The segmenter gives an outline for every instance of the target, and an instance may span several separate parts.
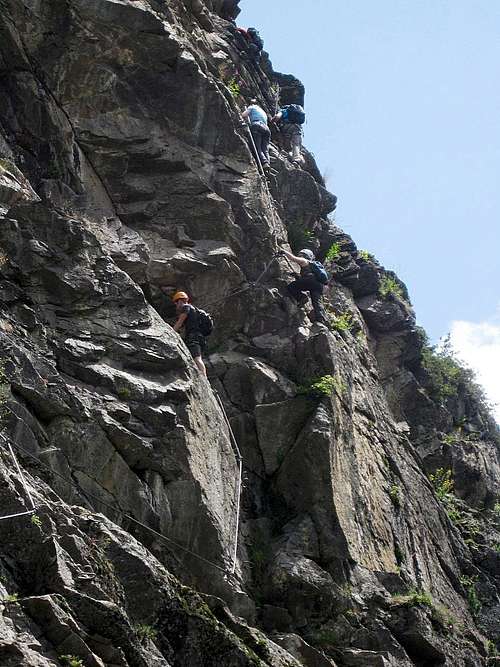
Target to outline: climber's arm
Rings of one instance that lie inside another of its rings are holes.
[[[178,318],[173,328],[178,333],[183,326],[188,315],[187,313],[182,313]]]
[[[309,263],[309,262],[306,258],[296,256],[286,250],[282,248],[281,250],[286,257],[297,264],[301,267],[306,267]]]

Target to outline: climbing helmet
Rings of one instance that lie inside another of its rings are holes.
[[[303,249],[298,253],[300,257],[301,256],[310,261],[314,261],[314,253],[309,249]]]

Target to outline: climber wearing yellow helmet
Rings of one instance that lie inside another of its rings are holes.
[[[206,377],[206,368],[202,358],[202,355],[206,347],[206,338],[211,332],[213,328],[213,323],[211,317],[204,311],[195,307],[189,303],[189,297],[187,293],[182,291],[177,291],[172,298],[176,306],[176,310],[178,317],[173,329],[178,333],[184,326],[185,332],[185,343],[189,350],[200,372]]]

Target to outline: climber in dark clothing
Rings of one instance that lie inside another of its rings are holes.
[[[240,56],[247,57],[256,65],[259,65],[263,47],[263,41],[258,31],[254,28],[250,28],[246,29],[237,27],[235,37],[236,45],[240,52]]]
[[[303,163],[304,160],[301,154],[302,146],[303,131],[302,126],[305,121],[305,113],[302,107],[296,104],[292,104],[283,107],[271,120],[278,125],[287,144],[290,149],[290,154],[294,163],[298,164]]]
[[[284,249],[280,251],[290,260],[300,266],[300,276],[296,278],[293,282],[287,285],[287,290],[289,294],[299,305],[303,305],[307,299],[304,293],[309,292],[314,312],[316,322],[323,324],[328,324],[328,320],[322,304],[322,299],[324,283],[320,282],[315,272],[313,272],[312,265],[316,261],[312,251],[308,249],[303,249],[296,256]]]
[[[178,333],[183,326],[185,330],[185,343],[189,350],[200,372],[206,377],[206,368],[202,358],[202,355],[206,347],[206,337],[200,332],[198,312],[196,308],[189,304],[189,297],[187,293],[180,291],[173,295],[173,300],[176,306],[176,310],[178,318],[173,328]]]

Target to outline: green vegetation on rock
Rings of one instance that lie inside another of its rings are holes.
[[[58,657],[62,665],[69,667],[84,667],[83,660],[74,655],[66,655],[62,655]]]
[[[339,243],[335,241],[330,247],[326,254],[325,259],[326,262],[331,263],[335,261],[335,260],[339,258],[341,250],[341,247]]]
[[[234,76],[227,84],[227,86],[233,98],[237,98],[240,96],[241,92],[240,86],[236,78]]]
[[[373,262],[375,260],[374,255],[369,252],[366,250],[362,250],[358,251],[358,257],[366,261],[371,261]]]
[[[404,296],[403,290],[401,286],[392,276],[384,275],[381,280],[379,290],[380,295],[384,298],[388,298],[390,296],[394,296],[403,300]]]
[[[151,625],[145,624],[137,624],[134,629],[141,642],[145,640],[149,640],[154,641],[157,637],[157,631]]]
[[[391,500],[395,507],[400,507],[401,502],[400,497],[400,487],[396,484],[392,484],[389,491],[389,495]]]
[[[470,576],[462,575],[460,578],[460,582],[466,591],[467,599],[472,615],[475,616],[479,613],[482,607],[482,604],[479,598],[476,587],[477,581],[478,579],[476,575]]]
[[[353,325],[353,318],[352,314],[346,311],[337,315],[338,314],[332,314],[329,319],[330,319],[330,324],[333,329],[340,332],[345,331],[350,331]]]
[[[308,384],[299,386],[298,390],[298,394],[306,395],[312,398],[319,399],[330,396],[335,392],[340,396],[341,396],[345,393],[346,389],[345,385],[339,376],[325,375],[314,379]]]
[[[418,589],[410,589],[407,593],[394,595],[392,599],[393,604],[412,607],[413,606],[423,606],[431,608],[433,607],[433,601],[431,596],[428,592]]]

